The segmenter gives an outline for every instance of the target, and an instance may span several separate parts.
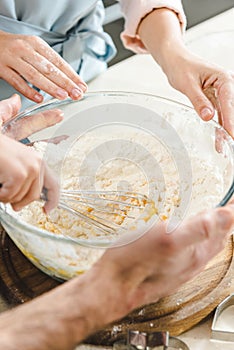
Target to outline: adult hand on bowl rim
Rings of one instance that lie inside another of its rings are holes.
[[[2,132],[7,136],[16,140],[20,140],[25,138],[41,130],[54,125],[62,121],[63,117],[63,112],[59,109],[53,109],[46,111],[41,112],[31,115],[26,118],[19,119],[15,120],[19,111],[21,107],[21,101],[19,95],[15,94],[10,97],[10,98],[3,101],[0,105],[0,125],[2,128]]]
[[[221,67],[208,63],[191,53],[187,53],[183,58],[180,57],[174,60],[177,61],[183,60],[183,64],[176,63],[176,67],[182,67],[177,69],[167,68],[167,76],[172,86],[186,95],[190,100],[199,116],[205,121],[211,120],[215,115],[215,111],[217,111],[219,125],[220,124],[234,139],[234,73],[230,71],[227,71]]]
[[[177,14],[173,11],[165,8],[161,8],[151,12],[141,21],[138,30],[139,35],[145,47],[161,67],[166,75],[171,86],[186,95],[189,99],[200,117],[205,121],[212,119],[215,113],[217,109],[219,122],[233,138],[234,136],[234,73],[208,61],[191,52],[184,43],[182,35],[181,24],[178,20]],[[160,31],[161,35],[155,35],[156,31]]]

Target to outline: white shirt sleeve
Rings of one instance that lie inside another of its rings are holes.
[[[119,0],[121,7],[125,20],[125,26],[124,30],[121,34],[121,38],[123,43],[125,47],[131,50],[136,53],[148,53],[142,42],[137,34],[137,29],[140,22],[145,16],[153,10],[157,8],[168,8],[172,10],[176,13],[181,24],[182,31],[185,31],[186,25],[186,18],[181,1],[182,0]]]

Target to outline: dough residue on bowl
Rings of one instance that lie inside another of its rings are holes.
[[[148,132],[128,126],[122,127],[104,127],[96,129],[74,138],[72,143],[70,139],[64,140],[57,144],[38,142],[34,144],[35,149],[45,156],[46,161],[58,176],[63,189],[78,190],[110,190],[119,191],[123,190],[140,193],[145,195],[151,200],[140,213],[133,208],[127,209],[127,214],[136,218],[133,222],[127,219],[122,220],[120,226],[137,228],[138,223],[152,219],[168,220],[175,214],[180,221],[186,216],[191,215],[205,208],[215,206],[223,196],[224,186],[219,161],[202,157],[190,147],[187,148],[190,164],[186,164],[182,161],[178,166],[169,148]],[[19,214],[22,219],[33,225],[51,232],[85,239],[98,236],[103,237],[104,233],[94,228],[82,219],[77,218],[62,209],[54,209],[49,216],[45,215],[42,210],[43,203],[33,202],[22,210]],[[188,167],[192,172],[192,176],[185,176],[181,180],[181,172],[186,172]],[[187,200],[181,205],[182,197],[186,192]],[[114,235],[109,235],[111,240]],[[180,169],[182,163],[184,168]]]

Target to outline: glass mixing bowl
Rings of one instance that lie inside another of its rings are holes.
[[[96,92],[86,94],[82,100],[76,102],[69,100],[64,101],[52,100],[33,107],[21,113],[4,127],[4,132],[8,132],[12,135],[17,134],[22,124],[33,116],[47,115],[52,110],[59,107],[64,113],[64,118],[61,123],[37,132],[29,137],[29,141],[42,153],[60,181],[62,187],[85,190],[97,190],[104,189],[120,191],[135,191],[147,195],[155,204],[156,210],[147,216],[134,217],[134,224],[127,230],[121,230],[121,237],[127,236],[126,231],[132,230],[131,240],[137,238],[136,232],[142,234],[157,221],[165,220],[176,226],[187,217],[209,208],[225,205],[232,196],[234,188],[234,165],[233,140],[215,121],[203,122],[192,108],[177,102],[156,96],[137,93],[117,92]],[[10,205],[0,204],[0,216],[3,227],[17,246],[30,261],[47,274],[60,279],[68,279],[82,273],[91,267],[103,253],[108,246],[115,244],[118,234],[112,237],[107,234],[95,234],[92,227],[84,233],[73,217],[66,218],[63,230],[59,232],[59,215],[51,212],[50,223],[45,220],[39,203],[35,202],[31,206],[18,213],[14,212]],[[60,218],[64,219],[62,211]]]

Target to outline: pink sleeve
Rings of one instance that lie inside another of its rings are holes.
[[[182,5],[181,0],[119,0],[123,14],[125,18],[125,29],[121,34],[121,38],[125,47],[131,50],[136,53],[148,53],[139,37],[136,33],[139,24],[142,18],[152,11],[153,9],[166,7],[172,10],[176,13],[181,24],[182,29],[184,32],[186,25],[186,18],[183,9]]]

